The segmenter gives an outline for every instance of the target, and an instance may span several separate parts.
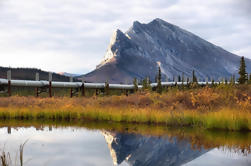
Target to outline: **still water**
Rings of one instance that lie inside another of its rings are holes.
[[[3,150],[10,153],[12,158],[16,156],[19,146],[27,140],[28,140],[24,148],[24,156],[25,166],[110,166],[114,165],[129,166],[177,166],[181,165],[188,166],[251,166],[251,155],[249,150],[247,149],[230,148],[223,143],[219,146],[204,148],[206,146],[193,146],[191,140],[185,139],[179,139],[174,136],[170,137],[166,135],[160,136],[142,135],[139,133],[129,133],[117,132],[112,130],[98,129],[94,129],[90,130],[83,127],[44,127],[40,128],[30,127],[14,127],[16,128],[0,127],[0,145],[1,151]],[[251,140],[244,140],[245,144],[250,148],[250,144]],[[236,146],[230,140],[232,147]]]

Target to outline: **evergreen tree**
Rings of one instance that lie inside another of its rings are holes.
[[[236,79],[234,74],[233,76],[233,84],[237,83],[236,82]]]
[[[138,83],[137,78],[134,78],[133,83],[134,87],[134,91],[137,92],[138,90]]]
[[[184,73],[182,73],[182,79],[181,80],[182,84],[183,84],[185,80]]]
[[[213,78],[211,83],[213,86],[215,82]]]
[[[161,70],[159,66],[158,70],[157,83],[157,89],[156,87],[157,92],[161,94],[162,92],[161,78]]]
[[[249,81],[248,81],[250,85],[251,83],[251,72],[249,75]]]
[[[142,89],[145,90],[147,89],[147,83],[146,78],[142,80]]]
[[[106,95],[109,95],[109,84],[107,80],[105,83],[105,89],[104,90]]]
[[[225,82],[225,78],[223,76],[221,79],[221,83],[224,84]]]
[[[228,80],[226,76],[225,81],[225,85],[229,84],[228,83]]]
[[[145,77],[147,78],[143,79],[142,84],[142,89],[145,90],[150,90],[151,88],[150,84],[149,77]]]
[[[193,69],[192,76],[193,83],[197,83],[197,78],[195,74],[195,71]]]
[[[148,77],[146,77],[146,82],[149,87],[150,85],[150,78]]]
[[[234,83],[234,78],[233,74],[230,78],[230,84],[233,85]]]
[[[246,67],[244,57],[241,57],[240,63],[239,74],[240,75],[238,80],[239,84],[245,84],[246,83],[248,79],[247,78]]]

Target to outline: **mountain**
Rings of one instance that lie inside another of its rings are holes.
[[[56,73],[62,75],[69,77],[77,77],[81,75],[79,74],[75,74],[64,72],[58,72],[60,73]]]
[[[217,81],[219,77],[229,77],[233,74],[237,74],[240,61],[240,57],[225,50],[179,27],[159,19],[156,19],[147,24],[143,24],[137,21],[134,22],[132,27],[128,31],[124,33],[119,30],[116,30],[113,35],[104,58],[94,71],[84,75],[85,80],[89,82],[103,82],[108,81],[112,83],[125,83],[132,82],[133,77],[134,78],[142,79],[148,76],[154,82],[158,67],[160,65],[164,81],[168,78],[170,80],[183,73],[187,77],[192,77],[192,71],[195,70],[197,77],[202,79],[207,77],[216,79]],[[251,73],[251,60],[246,59],[247,71]]]
[[[131,166],[161,166],[165,165],[170,166],[179,166],[189,162],[197,158],[203,154],[208,151],[202,148],[199,150],[192,149],[192,145],[185,141],[179,141],[175,138],[171,140],[167,137],[157,137],[145,136],[134,134],[118,133],[106,131],[101,132],[104,136],[108,146],[114,165],[119,165],[125,161]]]
[[[49,72],[40,70],[41,69],[29,68],[16,68],[4,67],[0,67],[0,78],[7,78],[7,71],[10,70],[11,70],[12,79],[21,80],[35,80],[35,77],[36,73],[39,73],[39,76],[40,80],[48,80],[48,78]],[[52,81],[63,81],[67,82],[69,81],[69,77],[55,73],[53,73]]]

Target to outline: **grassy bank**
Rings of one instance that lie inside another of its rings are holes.
[[[220,86],[208,88],[209,87],[189,89],[178,89],[177,87],[169,88],[168,91],[160,95],[152,92],[141,92],[127,96],[113,96],[80,98],[50,98],[20,97],[0,98],[0,119],[5,120],[9,120],[13,119],[20,120],[35,120],[64,121],[68,122],[75,121],[85,121],[87,120],[102,121],[127,122],[132,123],[145,123],[164,124],[170,126],[188,126],[209,129],[238,130],[247,130],[251,131],[251,85],[242,86],[220,85]]]

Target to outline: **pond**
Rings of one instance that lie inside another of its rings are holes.
[[[187,134],[186,130],[182,132],[173,130],[171,133],[164,130],[156,132],[141,132],[137,129],[137,125],[134,125],[134,133],[128,128],[124,131],[116,129],[98,127],[72,126],[64,126],[36,125],[36,127],[31,125],[27,126],[14,126],[8,127],[3,125],[0,129],[0,147],[1,151],[9,152],[12,160],[15,160],[20,145],[25,142],[23,155],[25,166],[53,166],[57,165],[64,166],[109,166],[114,165],[129,166],[177,166],[181,165],[188,166],[251,166],[251,157],[250,148],[251,142],[250,137],[250,133],[242,135],[234,134],[228,134],[224,133],[222,137],[214,133],[203,133],[203,137],[197,134],[201,132]],[[166,132],[170,134],[162,134]],[[148,130],[146,127],[144,131]]]

